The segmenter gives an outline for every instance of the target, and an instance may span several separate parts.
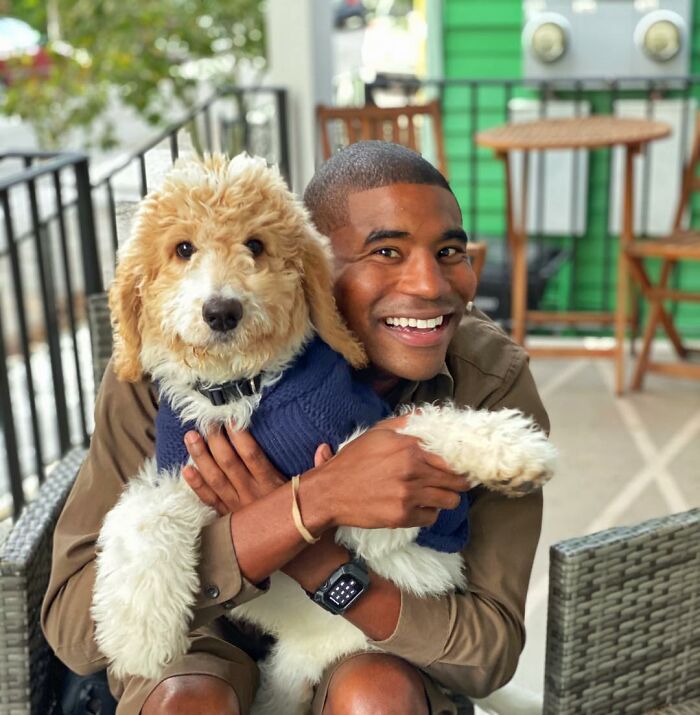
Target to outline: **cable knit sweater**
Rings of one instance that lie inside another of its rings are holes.
[[[349,363],[317,337],[308,344],[304,351],[285,372],[280,380],[264,390],[260,404],[253,414],[249,430],[275,467],[288,478],[312,469],[315,451],[319,444],[329,443],[335,453],[343,441],[358,427],[368,427],[392,413],[389,406],[367,386],[354,378]],[[194,423],[181,421],[167,400],[162,398],[156,419],[156,455],[158,470],[185,465],[189,458],[183,439],[186,432],[195,428]],[[435,524],[420,531],[417,543],[445,552],[459,552],[468,541],[468,493],[464,493],[459,506],[452,510],[442,510]]]

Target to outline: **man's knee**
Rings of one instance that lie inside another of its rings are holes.
[[[219,678],[211,675],[198,674],[174,676],[162,681],[149,695],[141,711],[141,715],[189,715],[193,713],[204,715],[240,715],[240,709],[237,697],[231,685]]]
[[[364,654],[350,659],[337,668],[331,679],[323,714],[328,715],[427,715],[429,710],[422,680],[416,668],[398,657],[382,654]]]

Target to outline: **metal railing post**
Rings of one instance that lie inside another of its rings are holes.
[[[82,262],[84,277],[85,292],[87,296],[104,291],[99,256],[92,198],[92,186],[90,181],[88,160],[85,156],[75,162],[75,172],[77,195],[77,203],[81,243]]]
[[[8,375],[6,355],[4,340],[4,331],[2,319],[2,313],[0,309],[0,364],[2,368],[0,372],[0,406],[1,410],[0,424],[4,438],[8,474],[13,503],[13,516],[17,518],[24,504],[24,498],[21,469],[19,461],[16,429],[14,420]]]
[[[289,144],[289,133],[288,116],[287,93],[285,89],[277,89],[275,93],[278,116],[279,138],[279,165],[280,171],[290,187],[292,189],[291,182]]]

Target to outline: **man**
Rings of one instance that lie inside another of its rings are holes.
[[[186,470],[186,479],[204,501],[216,507],[221,517],[203,530],[199,574],[202,587],[193,622],[194,636],[189,653],[169,665],[160,682],[110,678],[110,685],[119,698],[119,715],[162,713],[248,713],[258,679],[255,663],[244,651],[228,642],[217,619],[230,607],[262,594],[269,574],[280,568],[311,593],[353,556],[333,541],[335,526],[406,527],[433,523],[440,508],[454,507],[467,484],[435,458],[419,450],[413,438],[395,433],[396,419],[374,427],[333,458],[322,445],[317,454],[317,467],[302,477],[299,495],[303,525],[321,541],[307,546],[290,513],[289,487],[266,459],[248,433],[207,435],[187,434],[186,442],[197,467]],[[465,255],[466,242],[459,207],[446,181],[431,165],[409,150],[379,142],[361,142],[339,153],[320,168],[304,197],[316,226],[331,238],[336,259],[336,300],[350,327],[365,344],[371,365],[361,376],[392,405],[449,398],[462,405],[488,409],[516,407],[533,416],[545,430],[549,425],[522,351],[482,315],[470,312],[461,320],[475,293],[475,279]],[[421,599],[402,592],[390,582],[370,572],[371,587],[344,615],[384,652],[359,654],[330,668],[317,689],[313,707],[315,713],[454,713],[455,709],[438,685],[473,696],[483,696],[511,679],[523,646],[525,595],[540,529],[541,493],[512,500],[476,488],[470,505],[470,540],[464,551],[469,590],[437,599]],[[107,666],[94,641],[89,609],[94,579],[95,542],[104,514],[114,505],[126,481],[154,451],[155,393],[150,383],[120,384],[108,368],[96,409],[96,428],[89,454],[56,529],[52,577],[42,611],[43,630],[58,656],[77,672],[90,672]]]

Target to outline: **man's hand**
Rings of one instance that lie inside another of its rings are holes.
[[[222,515],[234,512],[269,493],[285,482],[282,476],[269,461],[253,437],[246,430],[234,431],[227,426],[225,431],[214,431],[208,434],[206,441],[196,432],[188,432],[185,436],[185,445],[196,466],[187,465],[183,469],[183,477],[203,502],[213,507]]]
[[[431,525],[436,520],[440,509],[452,509],[459,505],[460,493],[469,490],[467,478],[453,474],[442,459],[421,449],[416,438],[396,432],[406,421],[406,416],[384,420],[348,445],[335,456],[324,463],[317,453],[316,468],[301,480],[299,497],[304,521],[313,533],[341,525],[368,528],[394,528]]]

